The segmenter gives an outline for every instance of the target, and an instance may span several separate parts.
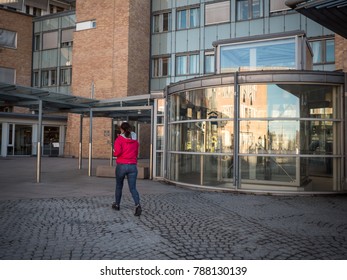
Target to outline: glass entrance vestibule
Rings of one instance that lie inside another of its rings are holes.
[[[166,123],[168,136],[166,143],[166,178],[170,181],[188,185],[211,188],[250,190],[283,191],[343,191],[345,179],[345,164],[344,149],[345,143],[344,98],[343,89],[344,75],[340,73],[290,70],[292,71],[272,71],[242,72],[226,75],[217,75],[190,80],[172,85],[167,88],[167,109],[168,115]]]

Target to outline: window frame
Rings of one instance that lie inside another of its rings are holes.
[[[154,14],[152,18],[153,28],[152,32],[155,33],[159,33],[170,32],[172,29],[172,15],[171,11],[165,11],[160,13]],[[163,15],[167,15],[167,31],[166,29],[164,29],[165,24],[164,23],[166,22],[165,20],[165,16]],[[158,21],[155,20],[158,19]]]
[[[72,67],[64,67],[60,69],[60,73],[59,84],[61,86],[67,86],[71,85],[72,77]],[[64,78],[66,78],[68,75],[68,78],[64,80],[67,80],[67,82],[63,82],[63,79]],[[63,72],[67,71],[67,75],[63,74]]]
[[[322,38],[310,39],[308,41],[312,50],[313,54],[313,65],[319,65],[334,64],[336,60],[335,53],[335,42],[334,37],[326,37]],[[328,48],[327,43],[329,42],[333,42],[334,53],[333,51],[334,58],[332,61],[327,59],[329,54],[327,50]],[[314,54],[315,48],[313,47],[313,43],[319,43],[320,48],[319,51],[320,52],[319,55],[321,58],[320,60],[315,62],[314,58],[315,52]]]
[[[200,17],[201,19],[200,12],[200,6],[190,6],[192,7],[181,8],[176,11],[176,30],[183,30],[195,28],[199,28],[200,26]],[[191,22],[192,22],[191,18],[192,14],[192,10],[197,10],[197,18],[196,20],[197,24],[193,26],[192,26]],[[185,12],[185,21],[186,25],[183,27],[180,25],[179,16],[181,12]]]
[[[18,32],[17,34],[17,32],[1,28],[0,29],[0,36],[3,32],[4,39],[1,39],[1,35],[0,38],[0,47],[4,48],[17,49]],[[9,38],[9,36],[10,35],[14,38]],[[6,35],[7,33],[7,37]]]
[[[264,17],[264,0],[237,0],[235,1],[236,9],[236,21],[244,21],[262,18]],[[239,8],[240,10],[239,4],[239,3],[243,2],[247,3],[247,18],[242,17],[241,19],[239,16],[240,15]],[[255,1],[259,1],[261,3],[259,4],[260,10],[260,15],[256,17],[254,14],[254,12],[253,5]]]
[[[170,75],[170,56],[164,56],[160,57],[156,57],[152,59],[152,68],[153,66],[152,77],[154,78],[169,77]],[[166,70],[167,74],[165,76],[164,73],[164,61],[165,61],[167,62],[167,66]]]
[[[191,52],[193,53],[176,54],[175,61],[175,72],[176,76],[183,76],[190,75],[199,74],[200,64],[200,57],[198,52]],[[191,61],[192,63],[192,58],[193,56],[197,56],[197,60],[196,58],[197,63],[196,67],[193,67],[197,70],[196,72],[192,72]],[[185,67],[184,72],[180,72],[181,67],[177,67],[179,66],[179,59],[184,59],[185,61]]]
[[[57,80],[57,69],[42,69],[41,72],[41,87],[47,87],[56,86],[58,85]],[[44,74],[48,73],[47,77],[44,78]],[[47,79],[47,83],[48,84],[44,83]],[[54,72],[54,76],[53,74]]]

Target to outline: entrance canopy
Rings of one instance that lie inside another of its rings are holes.
[[[345,38],[347,38],[347,0],[292,0],[288,0],[284,3],[289,7],[304,15]]]
[[[72,113],[81,115],[81,121],[84,116],[91,118],[90,125],[91,127],[93,117],[106,117],[121,120],[133,120],[147,122],[152,122],[153,104],[153,99],[162,97],[162,95],[155,96],[150,94],[141,95],[104,100],[100,100],[59,93],[40,89],[3,83],[0,83],[0,107],[12,107],[14,106],[27,108],[38,116],[38,144],[37,151],[41,151],[42,113]],[[41,153],[37,153],[37,182],[40,182],[41,167]],[[91,157],[92,129],[90,129],[89,158],[89,174],[91,177]],[[81,151],[79,157],[79,163],[81,163]],[[82,121],[80,130],[82,134]]]

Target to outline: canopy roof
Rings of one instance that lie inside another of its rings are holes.
[[[88,115],[91,109],[94,117],[107,117],[116,118],[133,117],[139,120],[143,119],[147,122],[151,115],[151,110],[150,106],[155,96],[149,94],[104,100],[99,100],[44,90],[36,88],[22,86],[3,83],[0,83],[0,106],[13,106],[24,107],[37,112],[39,109],[39,104],[42,100],[42,110],[46,113],[74,113]]]
[[[286,0],[286,5],[309,18],[345,38],[347,38],[347,0]]]

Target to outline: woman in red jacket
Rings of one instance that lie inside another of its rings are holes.
[[[125,122],[121,124],[121,134],[117,138],[114,143],[114,155],[116,158],[116,180],[115,201],[112,205],[112,208],[116,210],[120,210],[120,204],[121,200],[124,181],[125,177],[127,177],[129,188],[130,191],[135,204],[135,216],[140,216],[142,211],[140,204],[140,199],[139,194],[136,188],[136,183],[138,171],[137,168],[137,160],[139,145],[139,143],[136,139],[136,134],[131,131],[131,127],[129,123]]]

